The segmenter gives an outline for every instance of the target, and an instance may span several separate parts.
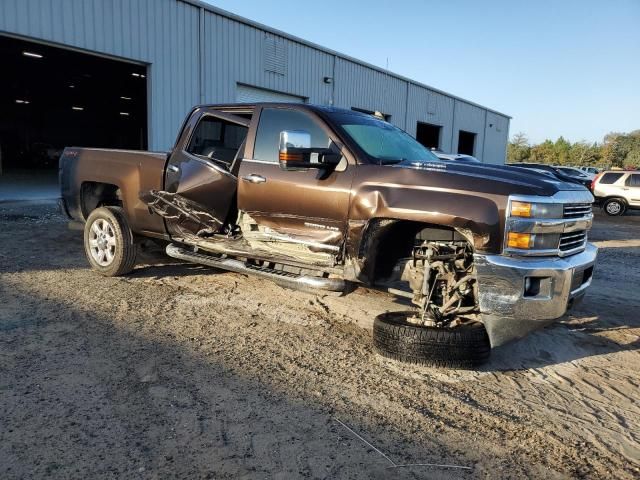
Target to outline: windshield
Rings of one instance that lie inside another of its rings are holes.
[[[440,161],[435,155],[404,131],[384,121],[375,118],[362,115],[344,114],[336,114],[331,117],[353,141],[376,163],[387,165],[408,161],[413,162],[427,162]]]

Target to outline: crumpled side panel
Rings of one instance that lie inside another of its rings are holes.
[[[164,191],[152,190],[141,195],[140,197],[149,207],[153,212],[163,217],[171,234],[175,236],[186,237],[193,235],[200,237],[204,237],[212,235],[219,232],[222,228],[223,224],[223,220],[216,217],[214,212],[206,211],[205,207],[176,193],[171,193]]]

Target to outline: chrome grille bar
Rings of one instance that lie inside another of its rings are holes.
[[[563,210],[563,218],[578,218],[586,216],[592,213],[592,209],[591,204],[584,203],[582,204],[565,204]]]
[[[576,249],[581,248],[585,245],[587,237],[586,232],[583,232],[562,234],[560,238],[559,249],[564,252]]]

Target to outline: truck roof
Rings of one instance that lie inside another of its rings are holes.
[[[327,113],[344,113],[362,116],[370,116],[371,114],[360,112],[354,110],[332,106],[309,103],[281,102],[256,102],[252,103],[237,103],[215,104],[205,104],[197,105],[193,108],[209,108],[231,110],[244,110],[253,109],[257,107],[286,107],[314,111],[319,111]]]

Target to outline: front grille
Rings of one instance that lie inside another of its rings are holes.
[[[584,246],[587,239],[587,235],[586,231],[576,231],[578,232],[563,233],[560,237],[559,249],[564,252],[576,249]]]
[[[592,213],[592,207],[590,203],[581,203],[577,204],[564,204],[563,218],[579,218],[584,217]]]

